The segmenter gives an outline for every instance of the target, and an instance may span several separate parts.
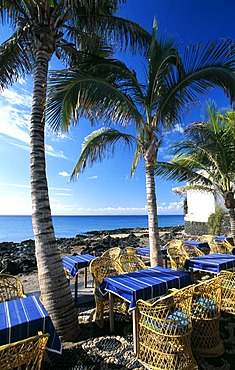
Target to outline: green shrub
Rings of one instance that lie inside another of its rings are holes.
[[[208,223],[211,229],[212,236],[213,235],[220,235],[221,233],[221,227],[223,216],[225,212],[222,208],[221,206],[218,206],[215,211],[215,212],[210,215],[208,219]]]

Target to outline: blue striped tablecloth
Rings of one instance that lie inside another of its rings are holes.
[[[193,283],[193,281],[189,273],[157,266],[159,267],[156,267],[116,276],[104,278],[104,279],[99,288],[102,294],[104,295],[110,292],[122,298],[130,303],[129,311],[135,309],[137,300],[140,299],[146,300],[166,294],[170,288],[182,288]]]
[[[233,245],[234,245],[234,241],[232,236],[215,236],[214,235],[213,240],[218,243],[222,243],[223,241],[227,241]]]
[[[136,248],[136,251],[137,255],[144,256],[150,256],[150,247],[148,246],[144,247],[142,247]],[[163,256],[167,255],[167,248],[162,247],[161,250]]]
[[[64,268],[68,270],[73,277],[77,274],[78,270],[82,268],[88,267],[90,263],[90,262],[96,257],[88,254],[83,254],[85,255],[81,255],[67,256],[62,258],[62,263]]]
[[[196,247],[203,252],[206,251],[210,251],[210,248],[208,242],[206,241],[189,240],[184,240],[186,241],[183,241],[183,244],[187,245],[191,245]]]
[[[235,257],[234,255],[226,254],[208,254],[208,255],[192,258],[186,261],[185,266],[186,269],[197,270],[206,271],[217,274],[222,270],[225,270],[230,269],[235,267]]]
[[[61,342],[48,313],[37,296],[31,296],[30,297],[22,298],[8,301],[0,303],[0,345],[11,343],[37,335],[39,330],[43,333],[49,333],[50,335],[47,345],[47,349],[61,354],[62,350]]]

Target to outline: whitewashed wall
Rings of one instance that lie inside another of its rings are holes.
[[[208,221],[208,217],[209,217],[211,213],[214,213],[217,206],[219,205],[223,207],[225,210],[223,198],[221,196],[217,196],[216,199],[212,193],[211,193],[196,191],[192,191],[192,190],[187,192],[187,199],[188,211],[186,215],[185,216],[185,221],[206,222]]]

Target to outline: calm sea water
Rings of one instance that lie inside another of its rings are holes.
[[[120,228],[133,228],[138,227],[143,228],[147,228],[148,224],[146,215],[131,216],[126,216],[53,216],[53,222],[55,233],[57,238],[64,237],[74,237],[78,234],[83,234],[89,231],[102,230],[112,230]],[[31,216],[0,216],[0,242],[7,241],[20,242],[29,239],[34,239],[31,220]],[[158,217],[160,227],[184,225],[184,215],[162,215]]]

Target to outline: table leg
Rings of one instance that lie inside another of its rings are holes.
[[[87,269],[85,266],[84,271],[84,288],[87,288]]]
[[[165,268],[167,268],[167,256],[164,256],[164,260]]]
[[[113,334],[114,332],[114,317],[113,304],[114,298],[113,294],[109,292],[109,313],[110,329],[110,333]]]
[[[137,354],[137,312],[135,308],[132,313],[132,317],[133,333],[133,339],[134,353]]]
[[[75,302],[77,302],[78,292],[78,272],[75,276],[75,297],[74,298]]]

